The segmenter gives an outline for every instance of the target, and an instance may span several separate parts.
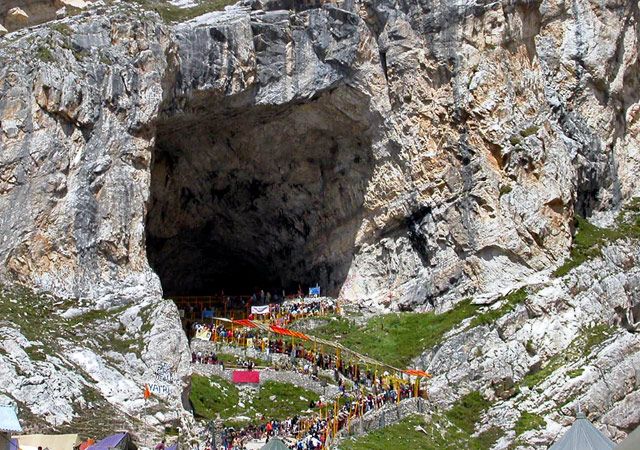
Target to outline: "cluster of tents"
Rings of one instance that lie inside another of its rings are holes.
[[[133,442],[129,433],[121,432],[107,437],[97,442],[91,439],[82,441],[77,434],[45,435],[41,434],[13,436],[10,450],[36,450],[40,447],[52,450],[137,450],[137,446]],[[178,450],[176,446],[171,450]]]

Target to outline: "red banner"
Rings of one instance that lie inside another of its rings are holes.
[[[236,325],[242,326],[245,327],[254,328],[257,326],[251,321],[246,319],[243,319],[239,320],[235,320],[232,322]]]
[[[232,372],[232,379],[233,383],[253,383],[255,384],[259,383],[260,377],[259,378],[260,372],[256,371],[239,371],[237,370]]]

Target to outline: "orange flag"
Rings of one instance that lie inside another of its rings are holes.
[[[151,393],[147,384],[145,384],[144,392],[144,396],[145,400],[151,397]]]

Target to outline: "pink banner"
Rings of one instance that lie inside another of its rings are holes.
[[[256,371],[233,371],[232,375],[232,379],[233,383],[259,383],[260,377],[259,378],[260,372]]]

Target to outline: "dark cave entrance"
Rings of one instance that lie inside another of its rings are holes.
[[[146,243],[149,262],[160,278],[165,295],[210,295],[219,293],[244,294],[260,289],[285,290],[288,294],[318,283],[328,295],[337,295],[345,279],[353,256],[356,234],[362,222],[362,205],[373,165],[369,137],[370,121],[366,100],[347,88],[340,88],[303,103],[280,106],[229,106],[235,98],[221,101],[204,100],[189,114],[165,114],[159,123],[151,173],[151,186],[146,229]]]

